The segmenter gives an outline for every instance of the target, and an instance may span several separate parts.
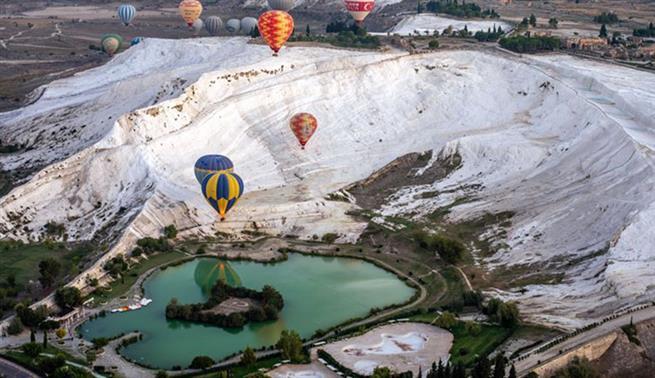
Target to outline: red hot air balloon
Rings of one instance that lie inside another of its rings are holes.
[[[375,0],[343,0],[346,8],[358,25],[362,24],[364,20],[373,9],[375,4]]]
[[[274,52],[274,56],[277,56],[278,52],[294,31],[294,21],[291,15],[283,11],[274,10],[272,11],[267,11],[260,16],[258,22],[258,28],[261,35],[265,41]]]
[[[315,132],[318,126],[317,119],[312,115],[308,113],[298,113],[293,116],[290,121],[290,127],[293,132],[300,143],[303,150],[306,144]]]

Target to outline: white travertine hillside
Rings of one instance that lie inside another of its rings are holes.
[[[88,239],[106,232],[123,235],[108,255],[129,251],[136,237],[157,235],[163,226],[174,223],[188,235],[201,235],[255,228],[273,234],[293,234],[305,238],[330,232],[340,233],[343,241],[355,241],[364,226],[346,215],[352,204],[324,199],[327,194],[369,175],[403,154],[432,150],[443,155],[458,152],[463,158],[462,167],[443,180],[430,185],[402,188],[382,210],[385,215],[403,214],[420,217],[465,196],[470,200],[454,207],[450,216],[455,221],[488,212],[515,211],[503,250],[479,263],[493,267],[531,264],[565,274],[558,285],[530,285],[524,293],[498,293],[518,300],[530,318],[566,327],[580,325],[587,310],[611,311],[628,303],[652,299],[655,184],[653,168],[655,76],[625,68],[579,61],[565,56],[522,58],[491,51],[443,51],[422,55],[298,47],[286,48],[276,59],[265,46],[247,44],[245,38],[210,38],[190,40],[149,40],[119,55],[106,65],[51,84],[37,103],[17,111],[0,114],[0,140],[32,147],[23,153],[0,156],[4,168],[39,167],[31,179],[0,199],[0,238],[36,239],[47,221],[65,222],[70,240]],[[193,162],[206,152],[230,155],[248,191],[225,223],[220,223],[200,194],[193,173]],[[299,148],[288,127],[289,116],[304,110],[315,114],[321,126],[304,152]],[[418,194],[429,191],[443,194],[423,198]],[[609,252],[600,252],[611,241]]]

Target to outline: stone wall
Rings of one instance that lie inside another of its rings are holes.
[[[548,377],[558,370],[566,366],[574,357],[585,358],[591,361],[598,359],[607,351],[617,338],[619,330],[618,330],[596,339],[579,347],[566,352],[555,358],[539,366],[532,370],[541,377]]]

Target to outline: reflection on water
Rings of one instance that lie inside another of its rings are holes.
[[[414,291],[393,275],[369,263],[347,258],[316,257],[291,254],[286,262],[275,264],[265,264],[241,261],[228,262],[210,258],[202,258],[155,273],[143,284],[146,296],[153,299],[153,304],[140,310],[121,314],[113,314],[83,324],[80,330],[84,338],[90,340],[96,337],[111,337],[138,329],[144,336],[143,340],[124,348],[121,352],[127,357],[158,368],[170,368],[176,365],[186,367],[195,356],[206,355],[219,360],[248,346],[255,347],[267,346],[276,343],[283,329],[295,329],[303,337],[309,337],[319,328],[325,329],[351,318],[365,315],[372,308],[403,302],[412,296]],[[285,305],[277,321],[249,324],[242,328],[222,328],[181,321],[168,321],[165,317],[165,307],[173,297],[181,303],[196,303],[206,301],[211,288],[218,279],[224,280],[232,285],[241,285],[258,290],[268,283],[276,288],[284,297]]]

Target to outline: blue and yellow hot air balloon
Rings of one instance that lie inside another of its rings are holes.
[[[125,26],[128,26],[134,18],[135,17],[137,12],[135,7],[129,4],[121,4],[118,8],[117,12],[120,20]]]
[[[195,177],[201,185],[206,176],[221,172],[233,172],[234,166],[233,162],[227,157],[222,155],[214,154],[212,155],[205,155],[199,158],[196,162],[194,168]]]
[[[225,214],[234,207],[244,192],[244,185],[242,180],[237,174],[226,172],[221,172],[206,176],[201,185],[203,195],[210,205],[217,211],[221,218],[221,221],[225,220]]]

